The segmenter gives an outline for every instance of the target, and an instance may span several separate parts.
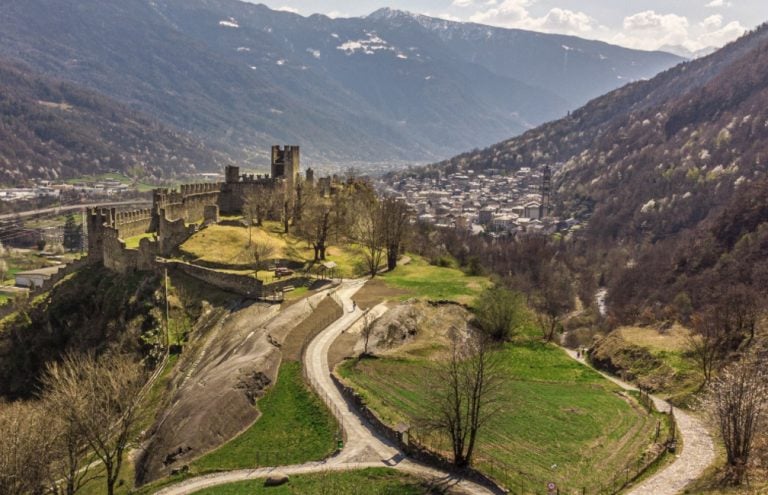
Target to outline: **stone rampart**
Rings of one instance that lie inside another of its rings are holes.
[[[262,299],[265,295],[264,287],[262,283],[254,277],[245,275],[223,272],[174,260],[166,260],[162,263],[169,268],[176,269],[192,277],[225,291],[230,292],[252,299]]]
[[[114,214],[113,226],[118,230],[120,238],[125,239],[143,234],[149,232],[152,220],[152,209],[141,209],[139,210],[116,212]]]
[[[128,249],[123,239],[119,237],[118,230],[111,228],[106,228],[104,233],[103,250],[103,265],[109,269],[122,274],[126,274],[136,271],[150,271],[154,269],[155,265],[155,259],[159,252],[159,241],[147,238],[142,238],[137,249]]]
[[[192,235],[198,231],[198,224],[187,225],[185,219],[183,218],[169,220],[164,210],[160,210],[157,232],[159,243],[159,254],[163,256],[169,256],[179,246],[188,240]]]

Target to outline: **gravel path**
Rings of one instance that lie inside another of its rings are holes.
[[[372,430],[345,401],[331,379],[328,369],[328,352],[335,339],[344,331],[362,323],[363,310],[353,306],[351,298],[365,283],[364,279],[344,282],[333,296],[344,310],[344,315],[324,330],[308,345],[304,361],[304,365],[313,387],[323,399],[329,402],[345,433],[345,444],[343,450],[335,456],[320,462],[313,462],[300,465],[241,470],[196,477],[158,491],[155,495],[186,495],[209,487],[246,480],[264,478],[277,471],[290,475],[334,471],[354,470],[371,467],[386,467],[395,469],[427,479],[435,485],[472,495],[490,495],[494,492],[482,486],[410,460],[394,445],[387,440],[376,435]],[[381,305],[370,310],[380,315],[386,309]]]
[[[683,444],[682,452],[678,449],[675,461],[667,467],[648,478],[626,493],[626,495],[676,495],[684,490],[689,483],[699,478],[715,459],[715,453],[713,441],[711,435],[701,420],[691,414],[674,407],[674,414]],[[599,372],[606,378],[626,390],[637,390],[637,388],[610,375]],[[672,406],[667,402],[654,396],[651,396],[657,410],[662,411],[669,411]],[[588,366],[584,359],[577,356],[574,350],[565,349],[570,357]]]

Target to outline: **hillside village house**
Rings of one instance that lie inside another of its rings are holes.
[[[48,280],[58,272],[62,265],[58,266],[53,266],[39,269],[20,272],[16,273],[15,278],[15,284],[17,287],[30,288],[42,288],[46,281]]]

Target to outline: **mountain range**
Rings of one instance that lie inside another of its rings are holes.
[[[554,165],[557,211],[564,216],[573,216],[585,222],[586,255],[605,258],[595,260],[606,271],[610,297],[623,312],[616,317],[632,323],[643,310],[659,312],[680,300],[700,306],[716,295],[716,288],[730,284],[761,288],[768,286],[768,147],[768,25],[764,25],[711,55],[676,66],[647,81],[633,83],[592,101],[567,116],[490,147],[457,156],[426,168],[424,173],[495,169],[511,171],[524,166]]]
[[[369,163],[430,161],[494,142],[563,115],[592,98],[631,81],[645,79],[684,60],[668,53],[637,51],[571,37],[453,22],[383,8],[364,18],[332,19],[322,15],[305,17],[235,0],[29,0],[7,3],[0,12],[0,55],[26,62],[33,70],[100,92],[181,131],[190,131],[213,147],[238,159],[262,158],[271,143],[303,144],[307,160],[322,163]]]
[[[140,177],[169,177],[178,173],[189,173],[214,165],[222,167],[230,162],[227,157],[210,149],[188,133],[175,130],[91,90],[36,74],[18,63],[0,60],[0,185],[19,185],[31,178],[55,179],[114,170]]]

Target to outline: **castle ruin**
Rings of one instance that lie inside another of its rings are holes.
[[[303,182],[300,171],[300,146],[272,146],[270,176],[240,174],[239,166],[226,166],[224,182],[181,185],[178,189],[154,189],[152,208],[122,212],[115,209],[95,208],[89,211],[87,217],[88,239],[88,260],[93,263],[101,263],[107,268],[122,273],[153,270],[159,257],[166,257],[196,232],[201,224],[217,223],[219,214],[232,215],[241,214],[245,198],[266,188],[282,190],[292,203]],[[128,249],[124,240],[142,235],[138,248]],[[307,169],[307,180],[314,180],[313,170]]]

